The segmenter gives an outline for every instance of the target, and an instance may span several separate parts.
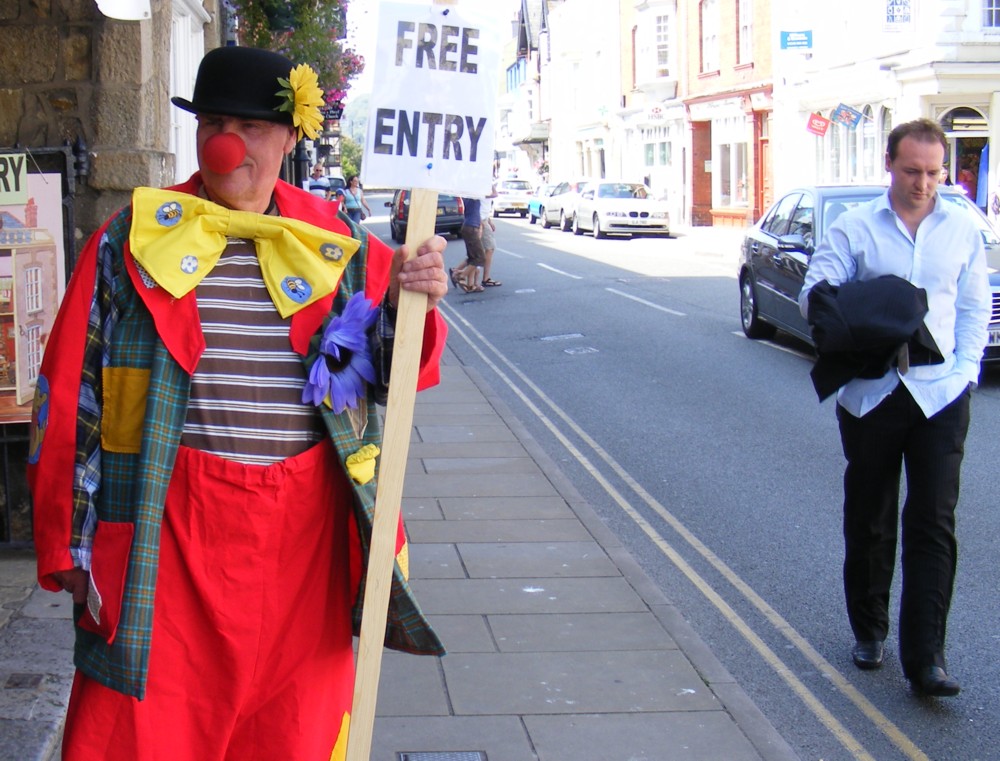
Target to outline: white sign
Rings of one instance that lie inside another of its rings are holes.
[[[28,199],[27,179],[28,175],[27,168],[27,158],[25,154],[0,154],[0,206],[7,205],[24,205]]]
[[[419,188],[457,195],[480,197],[488,195],[491,190],[501,45],[495,21],[480,10],[481,4],[413,4],[386,2],[379,5],[378,39],[363,168],[364,184],[375,187]]]

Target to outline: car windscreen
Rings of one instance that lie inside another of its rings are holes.
[[[1000,237],[989,221],[967,197],[961,195],[949,193],[939,193],[942,199],[959,207],[971,215],[982,235],[984,244],[988,248],[1000,246]]]
[[[617,198],[621,199],[642,198],[646,198],[648,194],[645,186],[639,184],[619,183],[603,183],[598,188],[597,196],[601,198]]]
[[[504,181],[501,187],[506,190],[525,191],[531,191],[532,187],[528,181]]]

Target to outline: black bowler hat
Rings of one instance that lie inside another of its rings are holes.
[[[173,104],[189,112],[241,117],[293,125],[292,113],[275,109],[287,101],[277,94],[285,87],[278,83],[278,78],[288,79],[293,66],[289,60],[280,54],[257,48],[226,46],[213,49],[204,56],[199,66],[192,101],[175,96],[170,99]]]

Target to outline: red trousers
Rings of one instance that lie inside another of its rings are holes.
[[[73,685],[63,744],[63,758],[72,761],[326,761],[343,756],[354,678],[350,609],[358,583],[351,558],[356,540],[350,491],[327,441],[296,457],[268,466],[243,465],[182,446],[170,485],[164,514],[146,699],[140,701],[107,688],[78,672]]]

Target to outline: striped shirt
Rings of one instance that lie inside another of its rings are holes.
[[[301,401],[307,374],[302,358],[292,350],[289,341],[289,321],[278,315],[263,280],[253,241],[231,238],[218,263],[197,287],[197,301],[206,347],[192,378],[191,396],[181,444],[246,464],[270,464],[301,453],[326,436],[321,418],[314,406]]]

